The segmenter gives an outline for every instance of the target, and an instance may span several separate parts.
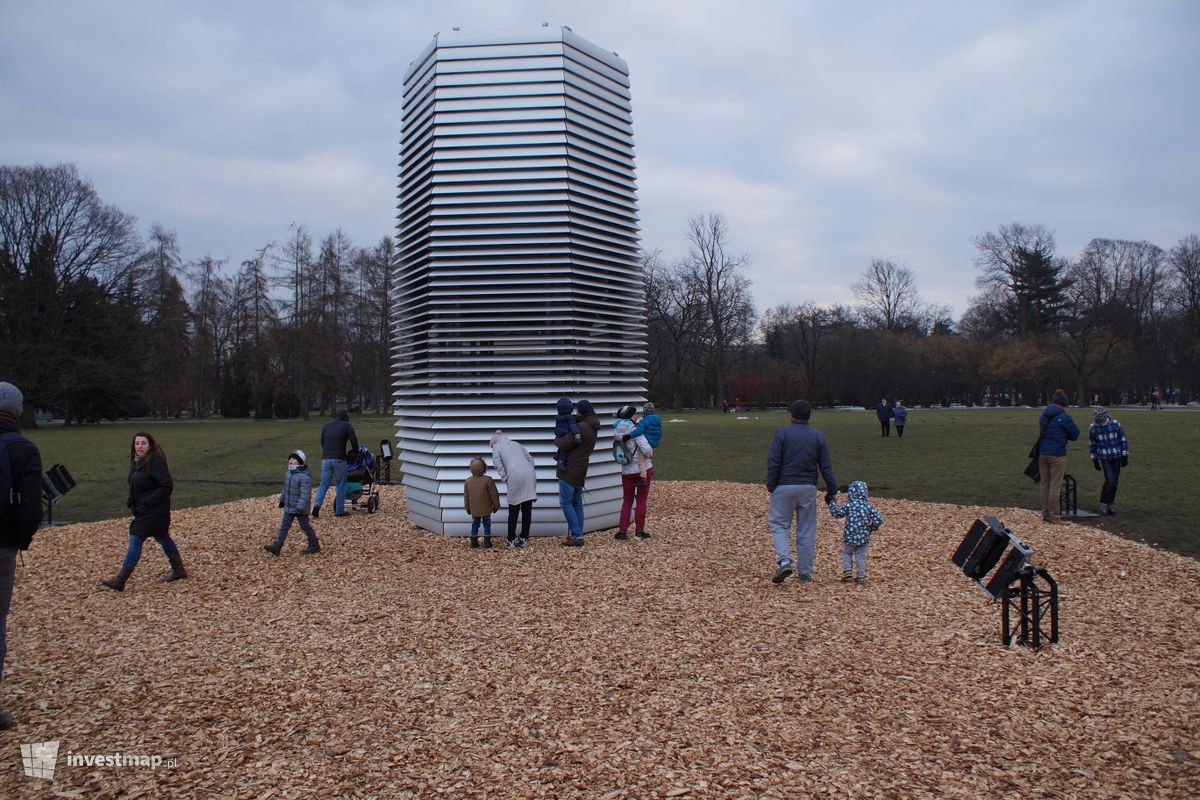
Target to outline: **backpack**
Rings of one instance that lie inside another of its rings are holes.
[[[11,459],[7,451],[9,445],[15,442],[25,440],[18,432],[7,432],[0,435],[0,518],[5,517],[13,506],[21,502],[20,496],[15,494],[12,477],[12,470]]]
[[[618,439],[613,446],[613,459],[619,464],[626,465],[632,462],[632,457],[628,449],[623,442]]]

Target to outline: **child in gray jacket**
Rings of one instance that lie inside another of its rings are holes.
[[[294,520],[298,522],[307,539],[308,545],[300,554],[314,554],[320,552],[320,546],[315,532],[309,521],[309,515],[312,487],[304,450],[296,450],[288,455],[288,470],[284,478],[284,484],[279,499],[279,507],[283,509],[283,517],[276,539],[271,543],[263,546],[265,550],[275,556],[279,555]]]

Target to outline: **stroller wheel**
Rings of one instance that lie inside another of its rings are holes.
[[[366,506],[368,513],[374,513],[378,510],[379,506],[379,501],[377,497],[372,497],[368,499]]]

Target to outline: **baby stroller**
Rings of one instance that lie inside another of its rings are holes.
[[[349,507],[355,509],[364,509],[369,513],[375,513],[381,504],[375,488],[378,479],[378,464],[374,455],[366,445],[360,444],[357,452],[348,457],[345,500]]]

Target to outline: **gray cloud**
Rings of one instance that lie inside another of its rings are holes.
[[[239,262],[298,220],[319,236],[340,226],[361,246],[392,232],[403,70],[438,31],[507,29],[561,23],[626,59],[631,69],[644,244],[679,259],[688,217],[716,210],[728,216],[736,250],[747,252],[760,308],[782,302],[851,302],[848,287],[874,257],[899,261],[913,269],[924,299],[963,310],[974,288],[972,237],[1011,221],[1041,223],[1056,231],[1061,254],[1074,257],[1093,236],[1147,239],[1166,248],[1200,227],[1194,135],[1198,113],[1188,81],[1200,65],[1195,39],[1200,7],[1190,2],[957,3],[619,2],[600,4],[447,0],[438,4],[378,2],[247,3],[238,8],[170,2],[8,4],[0,37],[0,146],[7,164],[76,162],[108,202],[177,231],[186,258],[211,254]]]

